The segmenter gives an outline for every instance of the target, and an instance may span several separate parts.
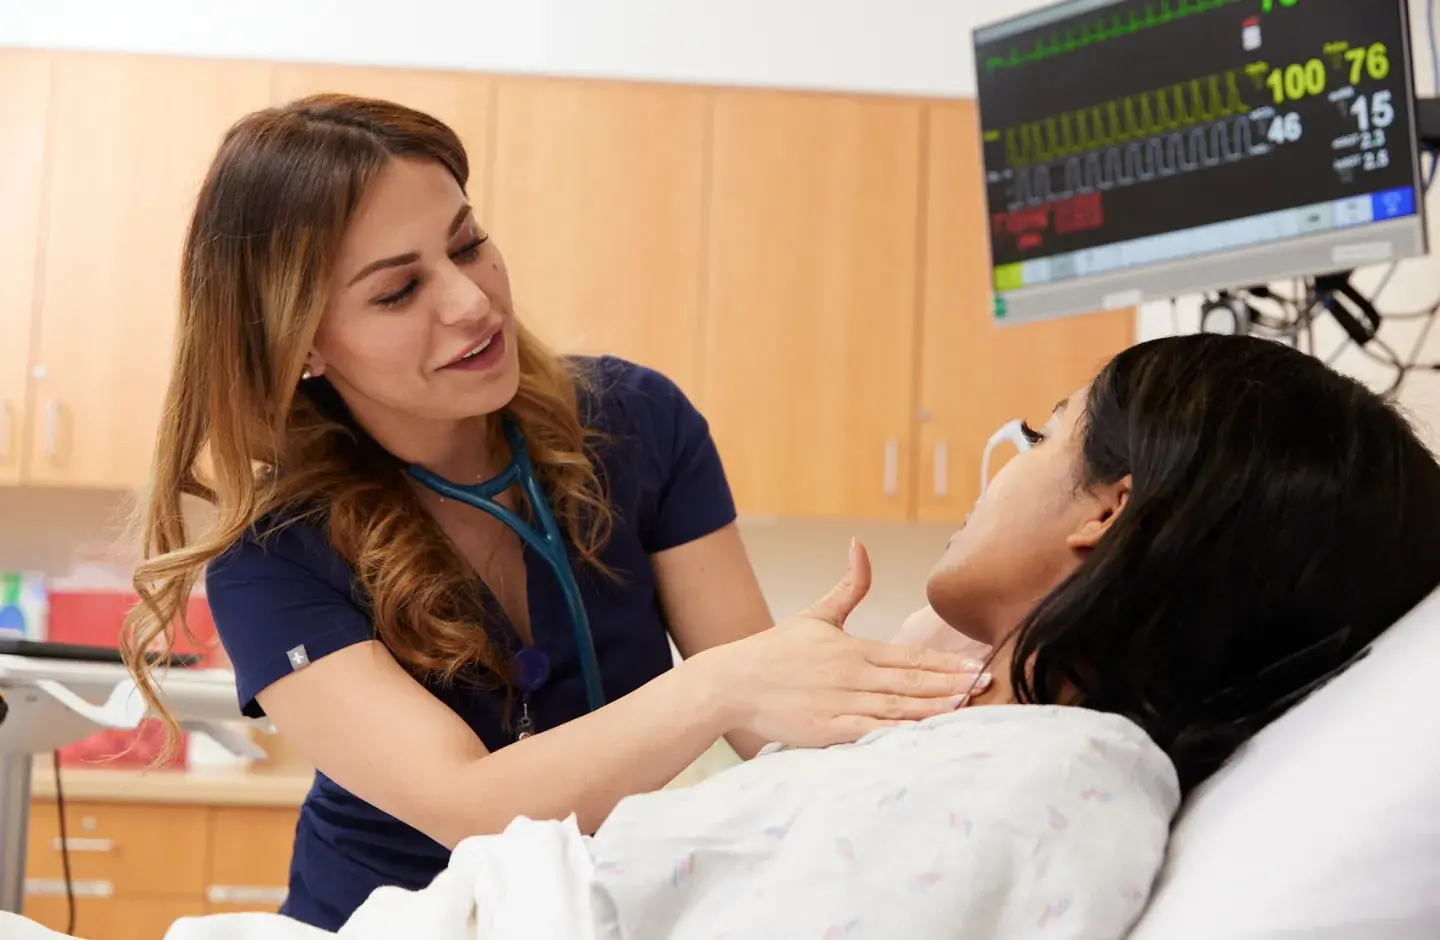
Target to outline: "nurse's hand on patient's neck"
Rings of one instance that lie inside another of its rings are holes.
[[[829,594],[797,616],[749,638],[708,650],[691,660],[693,674],[706,683],[726,723],[777,742],[804,747],[816,747],[853,741],[876,729],[955,710],[975,684],[981,664],[966,654],[855,638],[842,632],[845,620],[868,592],[871,576],[868,556],[858,543],[853,543],[847,575]]]

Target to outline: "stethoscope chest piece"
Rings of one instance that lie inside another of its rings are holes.
[[[515,686],[526,696],[531,695],[548,681],[551,671],[551,666],[548,656],[541,650],[534,646],[524,646],[511,657],[511,678]]]
[[[512,655],[510,662],[511,681],[520,694],[520,714],[516,724],[516,741],[532,736],[535,730],[533,718],[530,711],[531,696],[548,681],[551,673],[550,660],[543,651],[534,646],[525,646]]]

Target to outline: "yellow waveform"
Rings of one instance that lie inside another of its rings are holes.
[[[1032,121],[1004,131],[1007,161],[1013,168],[1022,168],[1176,131],[1250,112],[1239,87],[1239,68],[1221,72]]]

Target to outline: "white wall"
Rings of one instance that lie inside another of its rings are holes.
[[[0,0],[0,44],[500,71],[616,77],[715,84],[834,89],[949,96],[974,94],[969,31],[976,25],[1045,5],[1037,0],[549,0],[251,0],[245,3],[199,0]]]

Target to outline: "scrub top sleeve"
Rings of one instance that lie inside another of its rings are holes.
[[[662,473],[655,512],[647,532],[643,533],[646,551],[652,554],[684,544],[715,532],[736,520],[737,512],[720,456],[709,430],[708,422],[675,384],[653,372],[651,381],[664,384],[649,399],[655,409],[656,443]]]
[[[312,545],[293,528],[287,528],[260,541],[247,537],[209,565],[206,576],[206,592],[216,630],[235,671],[238,698],[243,714],[254,719],[265,715],[255,696],[279,679],[331,653],[375,638],[371,623],[345,590],[349,570],[328,546]]]

